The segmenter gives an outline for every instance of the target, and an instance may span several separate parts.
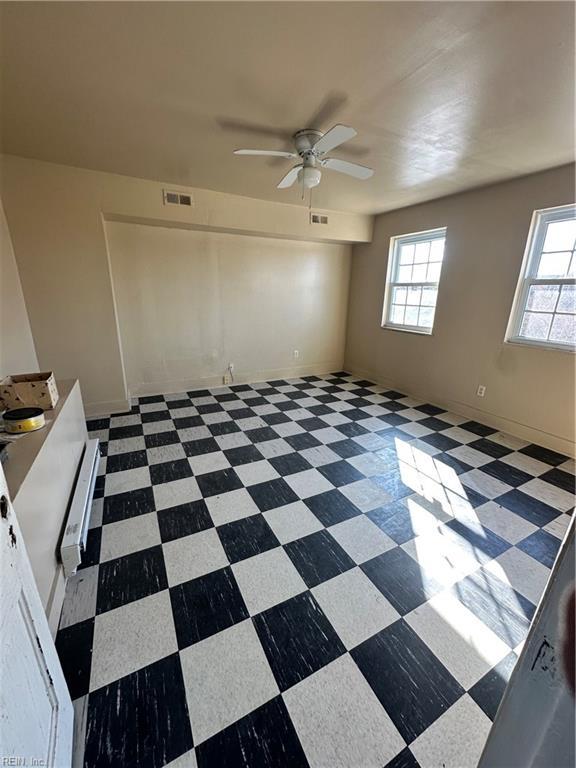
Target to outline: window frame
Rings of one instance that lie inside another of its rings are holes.
[[[413,244],[441,239],[447,240],[447,227],[443,226],[429,230],[393,236],[390,241],[381,326],[384,329],[428,336],[432,335],[436,318],[436,310],[438,302],[438,295],[444,259],[444,253],[441,263],[440,274],[436,282],[425,281],[409,283],[392,280],[396,275],[399,264],[400,248],[403,244]],[[389,311],[394,288],[399,287],[414,287],[412,286],[433,287],[437,290],[436,304],[434,306],[434,318],[430,329],[423,326],[393,323],[389,318]]]
[[[553,341],[527,338],[519,335],[524,315],[527,310],[529,292],[532,285],[551,285],[561,287],[565,285],[576,285],[576,278],[537,278],[537,268],[547,233],[547,227],[549,223],[573,219],[576,214],[576,204],[572,203],[567,205],[535,210],[532,216],[526,246],[504,340],[506,343],[572,353],[576,353],[576,345]]]

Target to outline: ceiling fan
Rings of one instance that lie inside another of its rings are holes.
[[[312,129],[306,129],[298,131],[292,136],[295,147],[295,152],[275,150],[241,149],[234,150],[234,154],[239,155],[268,156],[290,159],[300,158],[302,162],[292,167],[277,185],[278,190],[291,187],[297,179],[301,182],[303,187],[311,189],[319,184],[321,180],[321,168],[325,168],[352,176],[362,180],[370,178],[374,173],[373,169],[351,162],[337,158],[325,157],[327,153],[354,137],[358,133],[352,128],[338,123],[325,133]]]

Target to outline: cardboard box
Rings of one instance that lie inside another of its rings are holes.
[[[43,372],[39,373],[22,374],[6,377],[0,383],[0,401],[4,409],[9,409],[27,406],[36,406],[46,410],[54,408],[58,401],[59,397],[53,372]]]

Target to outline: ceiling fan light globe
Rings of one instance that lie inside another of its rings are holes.
[[[319,185],[321,178],[321,170],[315,167],[306,166],[301,169],[298,174],[298,180],[307,188],[311,188]]]

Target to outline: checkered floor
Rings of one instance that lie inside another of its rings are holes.
[[[56,643],[78,715],[77,729],[85,744],[84,767],[310,767],[474,768],[569,520],[574,504],[574,463],[561,455],[340,372],[332,375],[140,398],[128,414],[91,421],[88,429],[102,440],[102,457],[84,567],[70,580]]]

